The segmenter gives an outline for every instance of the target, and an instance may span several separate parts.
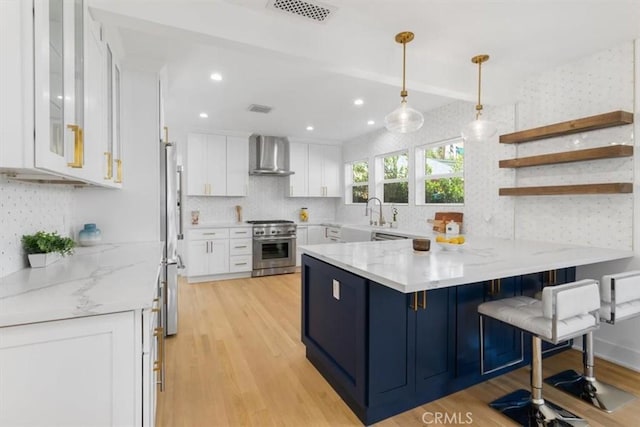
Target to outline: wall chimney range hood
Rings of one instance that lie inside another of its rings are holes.
[[[289,140],[285,137],[267,136],[254,134],[250,136],[249,143],[249,175],[268,175],[287,176],[295,173],[289,170],[290,166]]]

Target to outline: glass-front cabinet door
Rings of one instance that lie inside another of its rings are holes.
[[[80,170],[84,165],[83,135],[84,121],[84,0],[35,0],[34,7],[35,115],[35,166],[70,176],[82,176]]]

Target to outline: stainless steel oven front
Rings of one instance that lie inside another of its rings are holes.
[[[296,224],[265,224],[263,225],[254,225],[253,232],[253,268],[252,275],[253,277],[277,274],[291,273],[295,272],[296,254]]]

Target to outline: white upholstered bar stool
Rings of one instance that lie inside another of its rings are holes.
[[[490,406],[522,425],[527,426],[588,426],[587,422],[554,404],[543,399],[542,392],[542,339],[554,344],[583,335],[599,327],[599,314],[600,302],[598,281],[592,280],[583,280],[561,285],[545,287],[542,293],[542,300],[523,296],[503,299],[479,304],[478,311],[481,316],[487,316],[532,334],[532,355],[531,390],[518,390],[491,403]]]
[[[594,367],[593,332],[588,332],[583,339],[583,373],[581,374],[573,370],[564,371],[545,379],[547,383],[579,398],[606,412],[612,412],[628,402],[634,400],[636,396],[611,385],[599,381],[595,378]],[[600,285],[601,308],[600,313],[601,320],[611,324],[617,323],[640,315],[640,271],[632,271],[623,273],[603,276]]]

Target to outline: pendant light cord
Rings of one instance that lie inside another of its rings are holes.
[[[483,107],[481,103],[481,75],[482,61],[478,61],[478,101],[476,107],[476,119],[479,119]]]
[[[403,84],[401,94],[403,101],[405,101],[406,95],[407,97],[406,84],[406,41],[403,41],[403,69],[402,78]]]

